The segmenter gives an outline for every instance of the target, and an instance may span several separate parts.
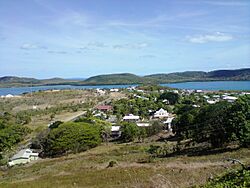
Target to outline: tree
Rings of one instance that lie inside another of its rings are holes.
[[[53,112],[50,116],[50,120],[53,120],[55,118],[55,114]]]
[[[179,94],[171,92],[165,92],[161,94],[159,98],[161,100],[167,99],[168,100],[170,105],[174,105],[174,104],[178,103],[178,102],[180,98]]]
[[[125,142],[129,142],[134,141],[137,137],[138,139],[139,133],[139,129],[135,123],[124,122],[121,126],[121,132],[122,130],[121,136],[121,140]]]
[[[151,126],[147,127],[146,128],[147,136],[151,136],[156,134],[163,130],[163,124],[162,124],[158,121],[154,121]]]
[[[190,138],[198,143],[203,142],[209,142],[213,148],[223,147],[233,141],[238,141],[241,146],[248,147],[250,146],[250,96],[241,96],[236,102],[232,103],[225,102],[221,102],[211,105],[204,106],[198,109],[200,110],[195,109],[188,111],[179,109],[178,117],[174,123],[174,130],[177,136],[179,136],[182,138]]]
[[[44,155],[47,156],[54,156],[63,155],[67,153],[75,153],[87,150],[87,149],[95,147],[101,142],[101,139],[100,134],[101,136],[100,130],[98,126],[80,122],[78,123],[72,122],[68,122],[70,123],[66,123],[62,124],[57,128],[51,130],[48,135],[43,144],[44,151]]]

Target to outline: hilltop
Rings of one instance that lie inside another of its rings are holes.
[[[250,80],[250,68],[245,68],[247,69],[227,70],[217,70],[208,72],[200,71],[191,71],[179,72],[164,74],[155,74],[143,76],[139,76],[132,74],[127,73],[117,74],[100,75],[91,77],[82,82],[81,83],[81,84],[86,85],[91,85],[114,84],[143,84],[154,83],[158,84],[163,83],[177,82],[192,81],[199,81],[232,80]]]
[[[100,84],[136,84],[151,83],[155,83],[158,81],[152,78],[141,77],[133,74],[127,73],[122,73],[120,74],[116,74],[100,75],[91,77],[85,80],[83,83],[91,85]]]
[[[34,86],[52,85],[58,85],[73,84],[79,81],[75,80],[71,80],[60,78],[41,79],[29,78],[25,77],[7,76],[3,76],[5,77],[0,77],[0,87],[17,87]]]

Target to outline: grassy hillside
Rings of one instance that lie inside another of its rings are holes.
[[[0,87],[15,87],[30,86],[34,86],[51,85],[69,84],[73,84],[78,82],[79,81],[73,80],[69,80],[60,78],[42,79],[41,80],[33,78],[20,77],[10,76],[6,76],[4,77],[0,77]]]
[[[227,79],[240,80],[250,80],[250,69],[239,69],[237,70],[220,70],[208,72],[207,75],[208,78],[216,78],[220,79],[219,78],[227,80]]]
[[[197,81],[216,80],[250,80],[250,69],[239,69],[235,70],[218,70],[209,72],[195,71],[178,72],[174,73],[166,74],[157,74],[145,76],[144,77],[157,79],[160,83],[172,82],[189,81]]]
[[[6,77],[1,77],[0,80],[0,84],[11,83],[35,83],[33,84],[37,83],[40,83],[40,80],[33,78],[20,77],[10,76],[4,76]]]
[[[123,73],[121,74],[116,74],[100,75],[91,77],[87,79],[82,83],[85,84],[94,84],[92,85],[99,84],[133,84],[150,83],[156,83],[157,81],[151,78],[146,78],[138,76],[133,74],[127,73]]]
[[[202,156],[180,156],[164,158],[156,158],[149,161],[147,150],[150,144],[159,144],[161,143],[150,143],[116,144],[109,143],[108,145],[104,144],[88,151],[77,154],[73,154],[58,158],[42,160],[22,166],[16,166],[6,171],[0,171],[0,187],[10,188],[35,187],[33,188],[52,187],[83,187],[94,188],[103,187],[101,188],[112,187],[120,188],[127,187],[187,187],[205,184],[209,178],[217,176],[224,172],[240,166],[229,163],[223,159],[230,157],[240,159],[244,162],[249,162],[250,151],[246,149]],[[108,167],[110,161],[115,161],[118,163],[113,167]]]
[[[180,72],[165,74],[157,74],[145,76],[145,78],[153,78],[158,80],[158,82],[163,83],[167,82],[184,81],[198,80],[202,79],[201,80],[205,78],[207,73],[206,72],[198,71],[188,71],[186,72]]]

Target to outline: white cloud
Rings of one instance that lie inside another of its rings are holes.
[[[157,56],[149,54],[147,55],[142,55],[138,57],[140,58],[144,58],[142,59],[146,58],[144,59],[150,59],[158,57]]]
[[[89,44],[88,42],[88,47],[92,47],[101,48],[107,47],[109,46],[101,42],[90,42]]]
[[[192,43],[198,43],[203,44],[201,43],[216,42],[224,42],[229,41],[233,39],[233,36],[228,34],[217,32],[213,34],[198,35],[196,36],[187,36],[187,40]]]
[[[89,20],[88,16],[87,16],[84,14],[73,11],[69,11],[71,12],[67,12],[62,15],[58,18],[54,20],[53,19],[51,23],[59,26],[65,26],[70,25],[81,26],[86,27],[91,25],[90,23],[89,25]]]
[[[48,53],[55,54],[69,54],[65,51],[55,51],[51,50],[49,51],[48,52]]]
[[[47,47],[41,45],[29,43],[25,43],[23,44],[22,44],[20,48],[25,50],[40,49],[47,49]]]
[[[249,2],[245,1],[241,1],[237,0],[239,1],[233,0],[234,1],[230,0],[224,1],[205,0],[206,1],[201,1],[201,3],[202,3],[218,6],[244,6],[249,5]]]
[[[145,48],[149,46],[149,43],[143,42],[139,43],[134,43],[120,44],[113,45],[113,48],[116,49],[141,49]]]

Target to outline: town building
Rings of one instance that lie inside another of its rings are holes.
[[[110,111],[114,108],[112,106],[108,105],[100,105],[95,108],[98,110],[104,112]]]
[[[156,118],[160,118],[160,119],[169,117],[169,113],[165,110],[162,108],[160,109],[154,113],[153,117]]]
[[[120,137],[121,135],[121,133],[120,126],[112,126],[111,129],[111,136],[114,137]]]
[[[123,121],[135,122],[139,120],[141,118],[138,116],[136,116],[132,114],[130,114],[128,115],[123,117]]]
[[[167,130],[169,131],[172,131],[172,122],[174,118],[175,117],[168,117],[166,121],[162,122],[167,126]]]
[[[32,150],[28,149],[23,149],[21,150],[11,158],[8,164],[9,166],[13,166],[19,164],[25,164],[38,159],[38,155],[40,154],[36,153],[33,153]]]

